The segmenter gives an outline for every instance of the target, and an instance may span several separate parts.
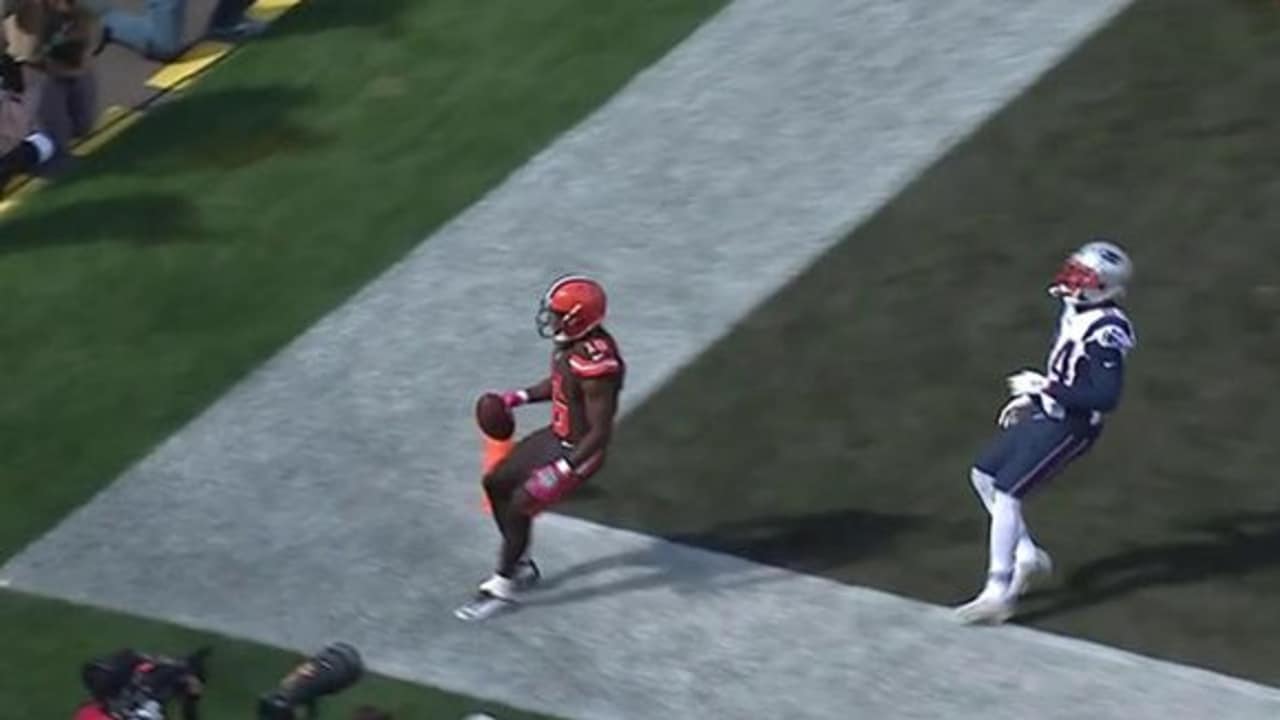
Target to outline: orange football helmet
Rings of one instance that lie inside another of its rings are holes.
[[[538,332],[541,337],[552,339],[559,343],[570,342],[582,337],[596,328],[603,322],[606,312],[606,296],[603,288],[598,282],[581,275],[565,275],[554,281],[542,298],[536,320]]]

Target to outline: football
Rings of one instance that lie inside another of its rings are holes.
[[[515,417],[497,393],[484,393],[477,400],[475,410],[477,424],[483,433],[491,438],[498,440],[506,440],[513,435],[515,428]]]

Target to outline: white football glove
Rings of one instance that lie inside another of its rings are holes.
[[[1036,395],[1044,391],[1049,386],[1049,381],[1046,376],[1038,372],[1030,370],[1024,370],[1007,377],[1007,383],[1010,395],[1015,397],[1029,395]]]
[[[1010,428],[1034,411],[1034,403],[1029,395],[1018,395],[1011,399],[1002,409],[997,420],[997,424],[1004,429]]]

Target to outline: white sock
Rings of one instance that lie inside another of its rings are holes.
[[[480,589],[502,599],[511,599],[515,593],[513,582],[511,579],[495,574],[493,576],[480,585]]]
[[[976,493],[989,513],[994,513],[993,508],[997,492],[995,485],[995,478],[975,467],[971,469],[970,479]],[[1034,561],[1038,554],[1038,549],[1030,535],[1026,524],[1019,510],[1018,517],[1018,530],[1015,554],[1016,561],[1020,563],[1028,563]]]
[[[991,516],[989,539],[989,559],[987,584],[983,592],[1004,594],[1012,579],[1016,548],[1022,523],[1019,500],[1003,492],[997,492],[994,499]]]
[[[1034,562],[1038,555],[1039,549],[1031,537],[1025,521],[1019,513],[1020,525],[1020,530],[1015,552],[1015,558],[1017,563],[1025,564]]]

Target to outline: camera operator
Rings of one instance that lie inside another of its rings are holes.
[[[320,697],[337,693],[353,685],[364,675],[364,662],[355,647],[345,643],[333,643],[298,665],[283,678],[275,689],[259,698],[257,720],[297,720],[299,711],[304,710],[308,719],[317,716],[317,702]]]
[[[30,72],[24,65],[9,55],[4,47],[0,45],[0,196],[2,198],[5,187],[14,176],[31,172],[41,164],[51,159],[55,151],[54,143],[49,137],[34,130],[34,117],[37,100],[36,84],[30,80]]]
[[[86,663],[82,669],[82,681],[92,697],[78,708],[74,720],[166,720],[168,707],[175,702],[180,703],[182,720],[199,720],[198,707],[205,681],[205,660],[211,650],[204,648],[183,659],[147,655],[131,649],[124,649]]]
[[[149,656],[132,649],[124,649],[88,662],[82,667],[82,682],[92,697],[78,708],[74,720],[167,720],[170,706],[180,702],[182,720],[199,720],[198,712],[206,681],[205,663],[211,649],[203,648],[185,659],[177,660],[162,656]],[[356,648],[344,643],[334,643],[295,666],[273,689],[260,697],[257,706],[257,720],[295,720],[317,718],[319,698],[340,692],[357,683],[364,673],[363,661]],[[357,716],[363,720],[391,720],[389,715],[378,715],[374,708],[364,707]]]

